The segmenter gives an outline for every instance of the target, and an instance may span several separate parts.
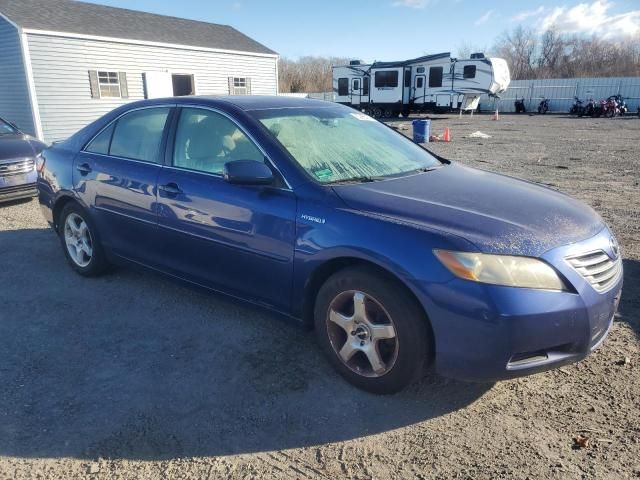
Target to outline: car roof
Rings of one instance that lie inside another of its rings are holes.
[[[188,104],[192,105],[195,103],[205,106],[209,106],[213,107],[217,106],[232,105],[244,111],[293,108],[327,108],[339,106],[339,104],[320,100],[282,96],[259,96],[247,95],[245,96],[188,96],[167,98],[150,100],[143,100],[135,103],[135,107],[148,105],[165,104],[169,102],[179,104]]]

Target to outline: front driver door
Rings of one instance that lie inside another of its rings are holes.
[[[282,184],[270,186],[246,186],[230,184],[222,178],[224,163],[236,160],[251,160],[266,161],[264,154],[239,126],[223,113],[203,108],[182,108],[177,119],[171,163],[161,170],[158,181],[159,223],[167,266],[173,274],[206,286],[284,310],[289,308],[294,249],[296,200],[294,194]]]

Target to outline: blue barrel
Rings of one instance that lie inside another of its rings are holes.
[[[429,141],[431,119],[419,119],[412,122],[413,128],[413,141],[416,143],[428,143]]]

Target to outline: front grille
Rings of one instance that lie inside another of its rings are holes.
[[[602,249],[583,254],[575,255],[566,258],[567,262],[592,285],[595,290],[599,292],[604,292],[611,288],[617,281],[622,270],[622,265],[621,256],[613,261]]]
[[[0,160],[0,176],[6,177],[7,176],[22,174],[31,172],[34,168],[34,160],[29,158],[25,159],[20,159]]]

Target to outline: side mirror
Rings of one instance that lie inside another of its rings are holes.
[[[235,161],[227,162],[224,166],[223,176],[226,181],[233,184],[252,185],[271,185],[274,181],[273,171],[263,162],[252,160],[237,160]]]

